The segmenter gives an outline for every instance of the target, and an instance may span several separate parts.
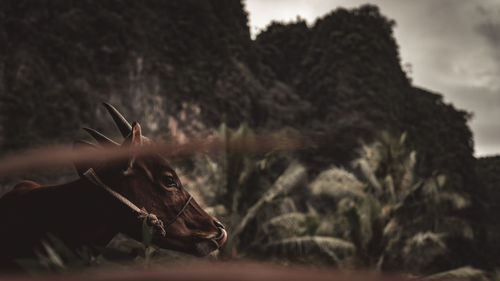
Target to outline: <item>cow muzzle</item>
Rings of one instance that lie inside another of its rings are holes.
[[[205,256],[218,249],[222,247],[227,240],[227,232],[222,224],[214,219],[214,225],[218,227],[218,231],[211,234],[202,238],[204,239],[196,244],[196,248],[200,256]]]

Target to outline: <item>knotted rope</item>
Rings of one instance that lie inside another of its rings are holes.
[[[139,219],[146,219],[148,224],[158,230],[162,236],[166,236],[166,231],[163,222],[156,215],[152,213],[148,213],[146,209],[144,207],[140,209],[140,213],[141,212],[138,216]]]

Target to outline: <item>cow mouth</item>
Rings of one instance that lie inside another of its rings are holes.
[[[221,248],[227,240],[227,232],[221,224],[220,228],[218,225],[218,231],[215,231],[208,235],[199,235],[180,237],[173,237],[163,236],[159,234],[155,235],[154,238],[155,243],[161,247],[164,248],[178,251],[183,252],[197,256],[202,257],[206,256],[217,250]]]
[[[206,256],[210,254],[212,252],[221,248],[224,243],[226,242],[227,238],[227,233],[225,229],[221,228],[218,233],[213,234],[206,237],[201,241],[195,244],[196,249],[199,256]]]

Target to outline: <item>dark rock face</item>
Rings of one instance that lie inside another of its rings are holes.
[[[152,1],[144,4],[133,1],[108,1],[104,2],[88,1],[44,1],[35,3],[30,1],[4,1],[0,17],[1,48],[2,120],[5,135],[11,135],[2,143],[5,148],[20,148],[57,138],[67,141],[81,125],[82,120],[99,123],[98,119],[93,121],[95,104],[102,100],[117,100],[133,116],[140,116],[161,99],[161,107],[166,112],[176,111],[183,101],[195,101],[199,104],[205,104],[212,99],[217,82],[233,59],[238,59],[251,42],[246,23],[247,19],[241,3],[233,1]]]

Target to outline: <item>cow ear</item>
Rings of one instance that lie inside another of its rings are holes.
[[[139,123],[138,122],[134,122],[132,125],[132,128],[130,133],[125,139],[123,146],[141,146],[142,144],[143,137],[142,136],[141,127]]]
[[[74,165],[77,172],[80,177],[82,177],[84,172],[85,172],[89,169],[96,166],[94,165],[97,164],[90,161],[74,161]],[[98,147],[92,143],[82,140],[78,140],[73,143],[73,149],[76,150],[91,150],[98,149]]]
[[[141,127],[138,122],[134,122],[133,125],[131,134],[132,136],[132,142],[131,140],[132,145],[139,146],[141,146],[143,137],[142,136]]]
[[[132,124],[132,128],[130,133],[125,140],[123,144],[123,146],[127,146],[134,147],[142,146],[143,142],[142,132],[141,131],[141,127],[137,121]],[[136,156],[133,152],[129,159],[128,167],[124,172],[125,175],[129,175],[129,174],[133,173],[133,168],[135,163],[136,157]]]

